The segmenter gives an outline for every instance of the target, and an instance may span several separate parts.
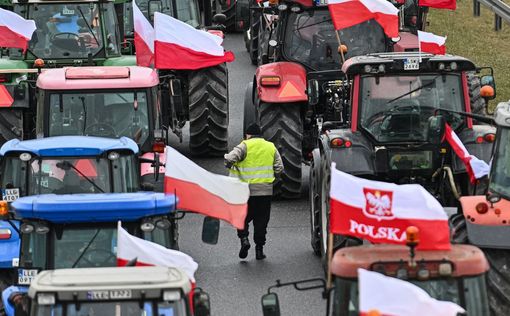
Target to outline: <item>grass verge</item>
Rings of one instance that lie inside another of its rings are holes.
[[[503,22],[503,26],[502,30],[498,32],[494,31],[494,14],[487,8],[481,5],[481,17],[473,17],[473,2],[468,0],[457,0],[457,11],[430,9],[428,19],[430,24],[427,28],[428,31],[438,35],[448,35],[446,43],[448,53],[462,56],[470,59],[478,66],[491,66],[494,68],[497,91],[497,98],[488,105],[493,108],[498,102],[510,100],[510,24]]]

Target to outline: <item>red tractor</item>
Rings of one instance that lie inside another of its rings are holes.
[[[282,1],[277,8],[268,7],[278,11],[278,22],[265,39],[267,50],[261,54],[262,65],[258,67],[253,81],[247,88],[245,99],[244,120],[245,127],[252,122],[258,122],[261,126],[264,136],[276,145],[282,156],[285,166],[285,170],[281,180],[277,183],[275,192],[285,198],[299,197],[301,190],[301,161],[309,159],[311,151],[316,147],[318,132],[323,121],[337,121],[343,119],[343,111],[348,107],[349,87],[340,68],[342,63],[338,52],[339,46],[327,5],[316,5],[314,1],[301,0],[299,1]],[[390,51],[395,43],[385,35],[382,28],[373,19],[364,23],[339,31],[340,36],[347,47],[345,58],[371,53]],[[317,98],[311,96],[310,91],[320,91]]]

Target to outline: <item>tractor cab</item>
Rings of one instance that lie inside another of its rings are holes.
[[[164,150],[164,138],[159,114],[158,91],[159,79],[155,70],[143,67],[131,66],[133,67],[74,67],[46,70],[38,77],[37,84],[39,91],[38,97],[36,131],[37,137],[61,136],[66,135],[77,135],[103,137],[127,137],[133,139],[138,145],[143,153],[151,151],[157,142]]]
[[[200,315],[206,316],[210,314],[210,306],[208,294],[199,289],[192,290],[190,280],[182,270],[175,268],[151,267],[124,267],[120,268],[66,269],[41,272],[33,281],[28,292],[29,303],[27,309],[31,311],[31,315],[163,315],[183,316]],[[204,312],[199,314],[192,313],[189,294],[193,294],[193,310]]]
[[[327,299],[327,316],[351,316],[360,314],[359,305],[358,269],[364,269],[381,273],[385,275],[408,281],[419,287],[432,297],[438,300],[453,302],[463,307],[469,315],[489,316],[489,311],[485,276],[490,267],[482,251],[474,246],[464,245],[452,245],[451,250],[439,250],[417,251],[410,257],[410,250],[406,246],[394,245],[364,245],[339,249],[333,256],[331,266],[332,280],[330,289],[326,289],[325,280],[315,279],[285,283],[278,283],[270,288],[267,294],[263,296],[262,301],[264,316],[270,316],[279,315],[279,308],[278,297],[270,290],[281,286],[292,285],[299,290],[323,288],[323,297]],[[271,311],[278,310],[278,314]]]
[[[69,65],[86,63],[91,64],[98,61],[102,61],[112,57],[120,57],[120,41],[113,1],[86,0],[70,1],[19,1],[15,0],[13,4],[15,12],[26,19],[34,20],[37,28],[28,44],[28,48],[25,53],[19,49],[11,49],[8,56],[12,59],[21,59],[32,62],[37,59],[43,59],[49,66],[57,64],[65,64]]]
[[[0,155],[2,159],[0,182],[4,201],[12,202],[21,197],[30,195],[45,194],[107,193],[120,192],[135,192],[140,190],[140,169],[138,165],[138,147],[135,142],[126,137],[115,139],[75,136],[60,136],[26,141],[12,140],[3,145],[0,149]]]

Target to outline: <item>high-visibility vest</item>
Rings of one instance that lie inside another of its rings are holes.
[[[230,176],[239,178],[241,181],[249,183],[273,183],[275,179],[273,167],[276,148],[274,144],[261,138],[251,138],[242,142],[246,145],[246,155],[245,159],[234,164],[230,170]]]

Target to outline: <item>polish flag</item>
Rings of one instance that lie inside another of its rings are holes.
[[[418,2],[419,6],[431,7],[432,8],[443,9],[456,10],[456,0],[419,0]]]
[[[136,52],[136,57],[137,65],[147,67],[151,66],[154,62],[154,43],[155,33],[153,27],[143,14],[137,5],[135,0],[133,3],[134,37],[134,41]]]
[[[126,230],[121,227],[120,221],[118,225],[117,250],[117,266],[124,266],[129,262],[136,259],[136,266],[150,266],[173,267],[183,270],[187,275],[192,283],[195,283],[194,275],[199,265],[188,255],[179,251],[170,249],[155,243],[130,235]]]
[[[13,12],[0,8],[0,34],[2,34],[0,37],[0,47],[13,48],[19,48],[25,51],[30,40],[36,28],[35,22],[32,20],[27,20],[23,18],[17,14]]]
[[[376,20],[381,26],[388,37],[399,37],[399,28],[398,9],[388,1],[384,0],[328,0],[328,6],[333,23],[336,30],[347,28],[372,19]]]
[[[201,30],[198,30],[188,24],[178,20],[170,16],[156,12],[154,16],[155,34],[155,67],[158,69],[174,69],[195,70],[215,66],[227,62],[232,62],[235,58],[233,52],[225,52],[222,43],[223,39],[220,37]]]
[[[417,249],[444,250],[450,250],[448,218],[443,208],[435,198],[420,185],[414,184],[398,185],[390,183],[362,179],[337,170],[333,162],[331,172],[330,205],[331,209],[330,218],[330,228],[332,233],[352,236],[376,243],[406,244],[406,229],[410,226],[415,226],[419,229],[420,241]]]
[[[452,148],[455,153],[463,162],[470,178],[471,183],[476,183],[476,180],[488,175],[490,171],[490,166],[484,161],[479,159],[473,155],[470,154],[467,149],[462,142],[458,137],[454,130],[446,123],[445,138]]]
[[[176,194],[179,199],[177,209],[195,212],[227,221],[237,228],[244,229],[244,221],[247,214],[247,203],[250,193],[248,184],[241,182],[238,178],[229,177],[212,173],[202,168],[180,153],[171,147],[166,147],[166,168],[164,186],[164,192],[169,193]]]
[[[446,55],[446,44],[445,46],[446,37],[439,36],[432,33],[420,31],[418,29],[419,49],[420,51],[434,54],[439,55]]]
[[[459,313],[465,313],[464,309],[453,302],[441,301],[431,297],[426,291],[411,283],[400,279],[386,276],[380,273],[364,270],[366,269],[358,269],[359,289],[359,305],[360,315],[364,316],[372,314],[398,316],[420,315],[421,316],[455,316]]]

